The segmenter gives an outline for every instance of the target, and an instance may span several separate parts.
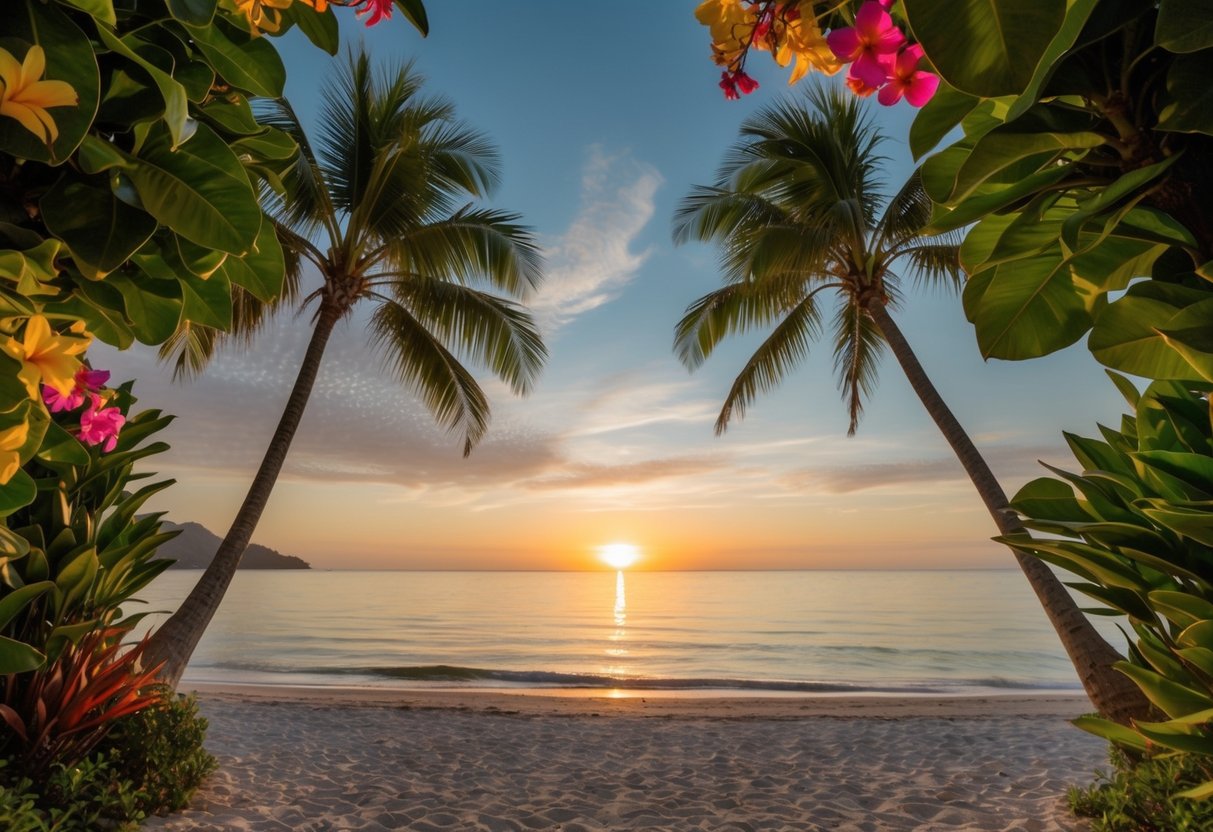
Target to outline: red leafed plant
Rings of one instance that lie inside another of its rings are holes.
[[[154,681],[159,666],[139,668],[139,660],[147,644],[146,637],[136,645],[124,648],[120,640],[127,630],[121,627],[102,627],[66,647],[56,659],[37,671],[3,677],[3,686],[0,692],[0,716],[20,741],[23,773],[34,778],[54,762],[70,767],[84,758],[106,734],[115,719],[161,704],[164,700],[164,689]]]

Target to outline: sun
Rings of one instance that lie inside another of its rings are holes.
[[[624,543],[612,543],[598,547],[597,551],[600,560],[612,568],[620,570],[628,568],[638,561],[640,557],[640,551],[638,547],[632,544]]]

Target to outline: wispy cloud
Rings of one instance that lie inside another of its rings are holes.
[[[550,333],[577,316],[612,301],[634,277],[651,252],[631,250],[636,238],[652,218],[655,208],[654,197],[663,180],[656,169],[623,153],[612,155],[596,144],[591,147],[583,172],[580,208],[566,232],[546,250],[548,268],[543,287],[531,301],[531,306]]]

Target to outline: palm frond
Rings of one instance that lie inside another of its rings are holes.
[[[263,202],[268,213],[281,223],[286,225],[305,238],[311,237],[322,228],[334,228],[337,222],[334,207],[329,197],[320,163],[292,105],[285,99],[258,99],[255,103],[255,111],[258,122],[279,129],[291,136],[299,146],[299,155],[284,178],[288,196],[283,197],[271,192],[266,193]]]
[[[369,323],[374,342],[383,352],[385,364],[402,383],[416,393],[438,423],[450,432],[462,432],[464,441],[463,455],[467,456],[486,431],[490,417],[489,404],[483,392],[471,374],[429,330],[403,307],[393,303],[382,303],[375,310]]]
[[[414,278],[393,282],[393,297],[419,322],[450,348],[481,363],[509,385],[515,394],[524,395],[530,392],[546,360],[547,352],[533,318],[529,312],[513,302],[461,285],[440,280]]]
[[[384,268],[390,273],[416,274],[471,284],[480,280],[521,299],[542,282],[543,257],[530,227],[519,224],[520,215],[500,210],[465,206],[452,216],[414,228],[391,239],[383,249]]]
[[[879,358],[883,352],[885,342],[879,330],[860,305],[852,300],[838,308],[834,322],[835,341],[834,346],[834,364],[844,400],[847,404],[850,418],[848,435],[854,435],[863,411],[863,399],[874,392],[877,382]]]
[[[923,242],[903,248],[897,254],[898,259],[906,259],[910,264],[915,285],[924,288],[940,289],[955,293],[963,288],[964,274],[960,261],[958,244]]]
[[[744,418],[746,409],[758,396],[775,388],[789,372],[808,356],[810,347],[819,330],[819,315],[812,294],[792,309],[753,354],[734,381],[726,397],[715,424],[715,434],[720,435],[726,431],[730,420]]]

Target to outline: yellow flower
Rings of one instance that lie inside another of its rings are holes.
[[[795,84],[812,68],[826,75],[833,75],[844,67],[844,63],[833,53],[812,14],[811,5],[807,15],[803,13],[799,19],[789,21],[786,28],[784,46],[797,59],[788,83]],[[778,62],[785,67],[788,62],[786,58]],[[778,61],[784,50],[782,48],[776,57]]]
[[[234,0],[236,9],[244,14],[253,28],[255,34],[262,32],[277,32],[281,25],[281,17],[280,10],[289,8],[294,0]],[[318,0],[323,4],[328,0]]]
[[[2,346],[5,352],[22,363],[23,367],[18,375],[29,391],[31,397],[41,401],[38,386],[40,382],[52,387],[63,396],[69,396],[75,388],[75,375],[82,365],[77,357],[87,349],[91,339],[57,334],[51,328],[47,319],[41,315],[34,315],[27,322],[22,340],[6,337]]]
[[[705,0],[696,8],[695,15],[700,23],[709,27],[712,39],[713,60],[717,64],[729,68],[740,59],[750,39],[757,20],[752,6],[739,0]]]
[[[29,423],[24,421],[16,425],[0,431],[0,485],[8,483],[20,468],[20,459],[18,451],[27,441],[29,433]]]
[[[0,47],[0,114],[16,119],[24,127],[48,144],[54,142],[58,135],[58,129],[46,109],[51,107],[74,106],[78,104],[78,94],[68,82],[53,80],[39,80],[45,70],[45,54],[41,46],[34,45],[27,51],[23,63],[19,63],[11,53]]]

